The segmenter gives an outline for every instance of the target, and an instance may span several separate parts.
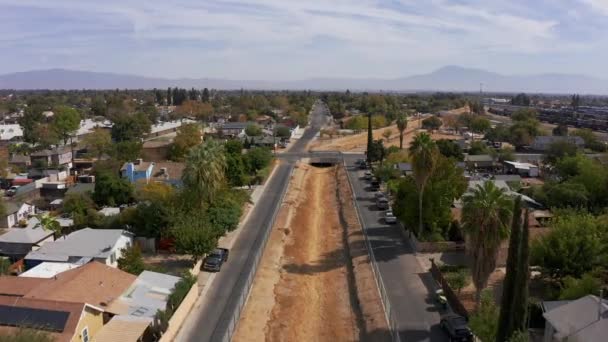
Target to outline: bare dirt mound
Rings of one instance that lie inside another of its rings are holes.
[[[295,172],[277,221],[266,249],[248,302],[241,317],[234,341],[376,341],[386,340],[387,332],[384,314],[356,217],[346,176],[335,167],[317,168],[307,165],[300,165]]]

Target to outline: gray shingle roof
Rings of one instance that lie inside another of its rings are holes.
[[[70,257],[107,258],[112,251],[112,248],[123,234],[132,234],[124,230],[110,229],[96,229],[86,228],[74,232],[66,236],[51,243],[45,243],[39,250],[30,252],[26,257],[26,259],[34,260],[61,261],[67,262]]]
[[[557,332],[560,338],[566,337],[576,333],[576,336],[585,336],[585,339],[575,339],[582,341],[603,341],[608,333],[608,301],[602,300],[601,307],[597,296],[589,295],[586,296],[557,307],[542,314],[545,318]],[[598,317],[600,310],[602,315]]]
[[[54,233],[52,231],[46,230],[40,227],[33,228],[13,228],[9,229],[6,233],[0,236],[0,243],[30,243],[32,244],[40,241],[48,237]]]

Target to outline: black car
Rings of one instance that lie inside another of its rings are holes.
[[[213,272],[219,272],[221,268],[223,263],[228,261],[229,250],[225,248],[217,248],[211,252],[204,260],[202,266],[203,270]]]
[[[450,341],[467,341],[465,342],[473,341],[473,334],[469,327],[466,319],[462,316],[455,314],[442,315],[441,319],[440,324],[443,330],[448,334]]]

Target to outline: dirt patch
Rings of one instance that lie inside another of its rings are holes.
[[[247,304],[241,317],[234,341],[335,341],[386,340],[386,338],[372,338],[387,330],[382,308],[363,244],[361,240],[360,227],[357,235],[356,216],[352,203],[344,189],[348,189],[347,179],[335,167],[321,168],[301,164],[295,171],[285,200],[265,251]]]
[[[363,132],[357,134],[335,138],[320,138],[312,142],[309,146],[311,151],[331,151],[354,152],[362,152],[366,150],[367,142],[367,132]],[[390,126],[373,130],[374,139],[383,139],[385,147],[394,146],[399,146],[399,132],[395,124]],[[403,147],[407,148],[413,139],[420,126],[420,120],[416,119],[408,121],[408,126],[404,133]],[[432,133],[431,135],[434,140],[445,139],[455,140],[463,138],[457,135],[438,133]],[[388,129],[393,133],[387,140],[382,134]]]

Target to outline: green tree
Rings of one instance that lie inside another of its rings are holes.
[[[448,158],[454,158],[455,160],[462,161],[464,160],[464,156],[461,149],[459,145],[454,142],[446,139],[442,139],[435,142],[438,148],[439,152],[444,156]]]
[[[436,116],[432,116],[428,118],[427,118],[422,121],[422,128],[432,131],[438,130],[441,127],[442,123],[441,119]]]
[[[105,154],[109,154],[112,150],[112,143],[111,136],[108,130],[99,128],[96,128],[93,132],[86,135],[83,139],[83,143],[86,147],[89,154],[99,159]]]
[[[463,203],[462,217],[463,227],[468,236],[469,246],[466,252],[470,255],[472,262],[472,274],[473,282],[476,288],[476,302],[478,306],[481,298],[481,292],[487,285],[488,278],[495,268],[498,250],[502,241],[508,236],[508,226],[511,222],[512,210],[512,201],[503,189],[496,187],[493,182],[487,181],[483,185],[479,185],[468,194],[463,197]]]
[[[171,211],[170,204],[162,201],[145,201],[137,205],[131,217],[127,217],[126,223],[130,226],[130,230],[137,236],[152,238],[159,238],[165,236],[164,231],[170,226],[171,220]]]
[[[184,124],[179,128],[173,143],[170,150],[170,159],[177,161],[183,161],[184,158],[188,153],[191,148],[198,145],[202,143],[202,138],[199,125],[194,123],[190,124]]]
[[[529,276],[530,278],[529,268],[529,210],[524,210],[524,221],[522,229],[521,240],[519,251],[517,271],[515,282],[513,299],[513,305],[511,309],[512,318],[511,321],[511,329],[514,331],[509,335],[511,339],[515,331],[525,331],[527,328],[529,297]]]
[[[61,235],[62,228],[58,221],[53,217],[47,214],[40,214],[35,216],[38,219],[39,223],[36,225],[46,230],[51,231],[58,236]]]
[[[229,184],[234,187],[239,187],[245,185],[247,182],[247,172],[245,164],[243,158],[240,154],[226,154],[226,178]]]
[[[287,138],[291,137],[291,132],[289,128],[285,126],[276,126],[274,130],[274,135],[279,138]]]
[[[559,160],[567,156],[573,156],[577,154],[578,148],[572,143],[568,141],[563,140],[561,141],[557,141],[551,144],[549,148],[544,157],[546,163],[550,163],[551,164],[555,163]]]
[[[210,100],[210,94],[208,88],[204,88],[202,92],[201,100],[206,103],[208,103]]]
[[[43,112],[49,107],[42,104],[38,104],[28,103],[28,106],[25,108],[23,116],[19,117],[18,122],[23,130],[23,141],[33,144],[37,144],[41,136],[38,135],[37,128],[44,120]]]
[[[470,129],[474,132],[480,134],[484,134],[489,131],[491,127],[491,123],[490,122],[487,118],[480,116],[476,116],[473,120],[471,124]]]
[[[575,300],[587,295],[591,294],[596,295],[599,293],[602,286],[602,283],[600,279],[591,273],[584,273],[581,278],[575,278],[570,276],[566,276],[563,280],[563,287],[560,293],[559,300]]]
[[[367,153],[368,155],[368,159],[372,162],[378,162],[382,163],[386,155],[386,150],[384,146],[383,141],[380,139],[372,142],[370,146],[370,148]]]
[[[407,118],[406,114],[402,113],[400,113],[397,117],[396,122],[397,128],[399,132],[399,148],[403,150],[403,143],[404,133],[407,127]]]
[[[116,142],[112,145],[111,156],[117,161],[124,162],[128,161],[132,161],[140,157],[143,144],[139,141],[119,141],[121,142]]]
[[[514,105],[525,106],[529,106],[531,101],[530,102],[530,98],[524,93],[519,93],[521,94],[517,94],[512,100],[511,103]]]
[[[80,126],[81,117],[79,112],[76,109],[65,106],[59,106],[54,109],[54,113],[52,125],[52,128],[63,142],[66,146],[71,136],[77,131]]]
[[[596,134],[590,129],[578,129],[573,132],[573,135],[581,137],[584,141],[585,147],[590,149],[596,152],[604,152],[608,149],[606,143],[600,141]]]
[[[237,140],[229,140],[224,144],[224,148],[227,155],[228,154],[241,155],[244,148],[243,144],[241,141]]]
[[[225,177],[226,159],[224,153],[223,146],[213,140],[208,140],[202,144],[191,149],[186,161],[185,168],[183,172],[182,179],[187,192],[196,203],[201,207],[212,202],[216,194],[224,185]]]
[[[78,214],[85,215],[88,209],[94,209],[95,204],[89,195],[84,193],[72,193],[74,194],[69,194],[64,197],[63,206],[62,208],[63,212],[72,215]]]
[[[194,260],[197,260],[214,249],[217,245],[220,234],[208,221],[201,213],[196,211],[192,212],[186,212],[176,215],[174,222],[174,226],[171,233],[175,240],[175,248],[178,253],[187,254],[192,256]]]
[[[250,174],[254,174],[270,165],[273,158],[271,150],[267,148],[263,147],[254,147],[249,150],[245,155],[245,161],[249,170]]]
[[[531,256],[532,264],[539,266],[542,274],[556,279],[560,279],[569,276],[580,278],[586,273],[598,267],[605,266],[608,259],[608,251],[605,247],[608,240],[608,228],[605,222],[601,219],[585,213],[559,212],[550,223],[551,229],[548,234],[533,241],[531,247]]]
[[[423,227],[422,214],[423,210],[422,206],[425,187],[428,180],[432,174],[436,164],[438,150],[436,145],[431,138],[431,136],[425,133],[420,133],[413,139],[409,150],[412,160],[413,171],[418,190],[418,201],[419,219],[418,234],[422,233]]]
[[[148,117],[145,113],[139,112],[132,115],[125,115],[119,116],[113,119],[114,124],[111,130],[112,139],[117,142],[130,141],[139,141],[143,138],[145,134],[150,132],[151,127],[151,123]]]
[[[249,124],[245,129],[245,134],[250,137],[253,137],[262,135],[262,129],[256,124]]]
[[[121,257],[117,261],[119,269],[137,276],[145,270],[145,266],[141,251],[137,244],[127,248],[123,248],[121,251]]]
[[[223,233],[236,229],[238,225],[242,212],[243,203],[230,191],[225,190],[220,192],[217,197],[208,209],[207,216],[210,223],[219,231]]]
[[[489,154],[490,150],[485,142],[481,141],[472,141],[468,152],[469,155],[476,155]]]
[[[506,341],[513,332],[513,315],[514,297],[516,292],[518,268],[519,264],[522,229],[521,214],[521,198],[517,197],[514,202],[511,227],[508,253],[506,265],[506,273],[503,284],[503,291],[501,300],[500,313],[496,341]]]
[[[552,208],[587,208],[589,201],[589,193],[583,184],[568,181],[561,183],[547,183],[542,187],[545,194],[543,201],[546,205]]]
[[[130,203],[133,198],[133,186],[127,181],[108,171],[98,171],[96,174],[96,178],[95,189],[93,194],[93,198],[97,204],[101,206],[105,205],[112,206],[116,206]]]
[[[482,293],[479,306],[478,304],[478,309],[474,314],[470,316],[469,325],[474,334],[482,341],[495,341],[498,327],[499,310],[494,301],[491,291],[486,290]]]

